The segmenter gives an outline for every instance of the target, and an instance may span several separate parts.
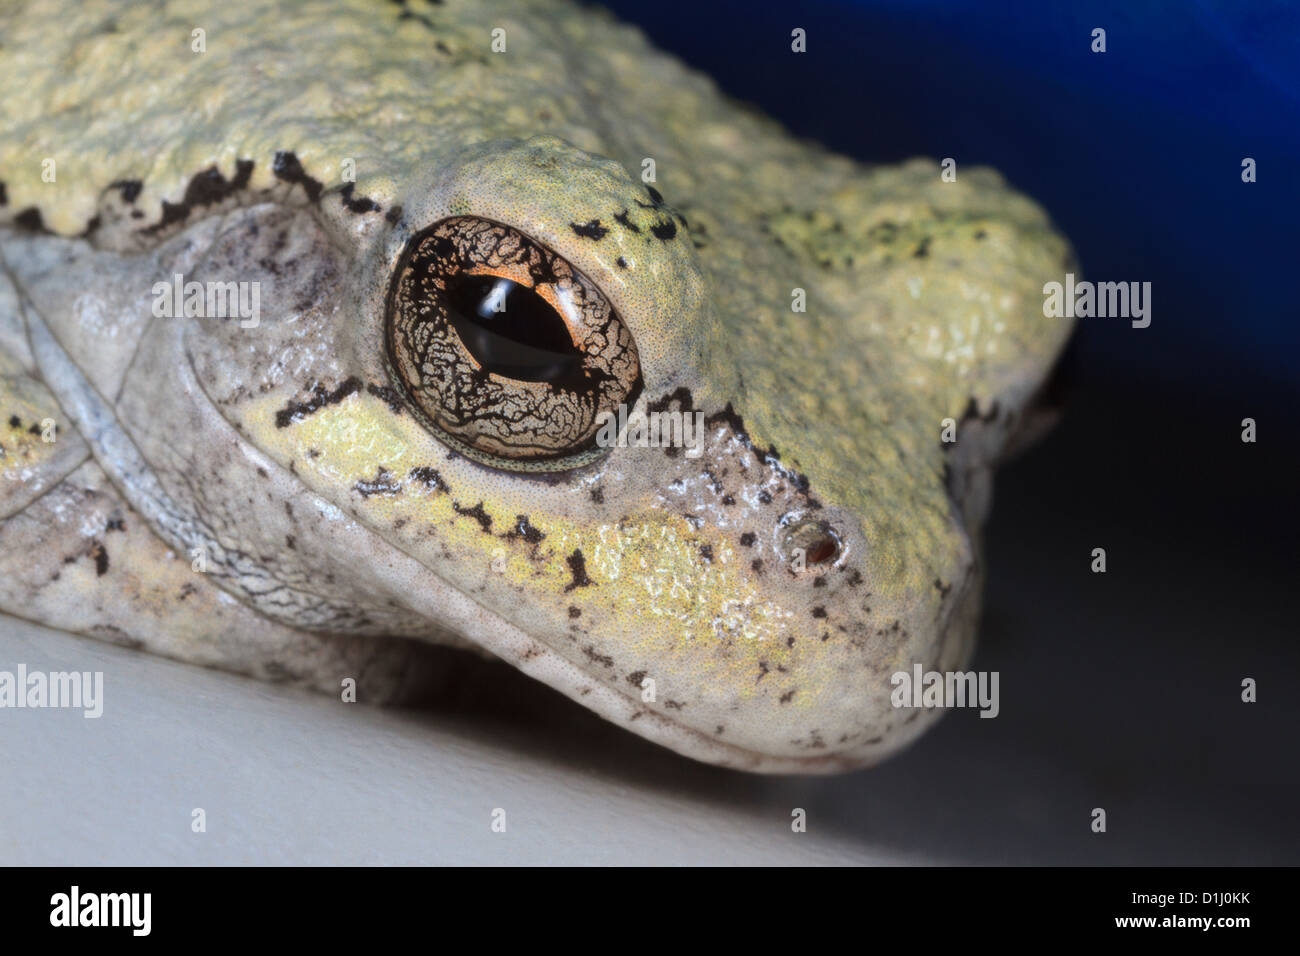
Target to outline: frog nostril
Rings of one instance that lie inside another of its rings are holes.
[[[785,529],[781,541],[781,551],[793,572],[833,563],[839,558],[842,552],[841,538],[826,521],[811,519],[795,521]]]
[[[834,560],[838,553],[838,542],[834,537],[828,534],[814,540],[806,550],[808,564],[823,564]]]

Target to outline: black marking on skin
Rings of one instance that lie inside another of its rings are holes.
[[[741,440],[745,446],[753,451],[761,461],[775,468],[792,482],[797,490],[806,498],[808,508],[812,510],[822,509],[822,504],[809,494],[810,483],[806,475],[785,465],[781,460],[779,452],[774,445],[764,449],[756,445],[746,429],[743,419],[734,409],[732,403],[728,402],[722,411],[712,413],[705,417],[705,427],[712,428],[721,423],[727,425]],[[646,406],[649,411],[658,412],[667,411],[670,404],[675,400],[680,406],[683,413],[700,410],[694,407],[692,394],[688,388],[680,387]],[[764,490],[759,496],[761,502],[769,505],[772,497]]]
[[[583,648],[583,652],[592,662],[599,663],[607,667],[613,667],[614,663],[613,658],[609,656],[598,654],[595,650],[593,645],[589,645]]]
[[[616,263],[618,267],[624,269],[628,268],[627,261],[621,256],[617,258]]]
[[[34,422],[27,430],[28,434],[35,436],[39,436],[41,433],[40,426]]]
[[[762,559],[754,559],[751,563],[751,567],[753,571],[757,572],[761,572],[763,568],[764,563]]]
[[[592,586],[593,582],[588,577],[585,566],[585,559],[580,549],[575,549],[573,553],[565,559],[572,576],[572,582],[565,587],[564,594],[577,588]]]
[[[107,551],[99,540],[93,540],[91,545],[90,556],[94,559],[97,576],[103,576],[107,572],[109,565],[109,560]]]
[[[199,172],[192,177],[179,204],[174,204],[164,200],[162,204],[162,215],[158,222],[143,231],[147,234],[157,233],[171,225],[186,220],[194,208],[220,202],[237,192],[246,188],[250,180],[254,164],[252,160],[245,159],[236,161],[235,176],[228,181],[215,165]],[[119,187],[124,197],[128,190],[124,187]]]
[[[652,201],[651,204],[646,204],[636,200],[637,204],[643,208],[650,209],[656,209],[664,205],[665,201],[663,197],[654,187],[647,184],[646,189]]]
[[[598,486],[590,489],[590,497],[593,502],[597,504],[604,504],[604,499],[603,488]]]
[[[397,390],[389,386],[383,385],[367,384],[366,391],[370,394],[384,401],[392,412],[399,413],[403,410],[404,406],[402,399]]]
[[[286,535],[285,539],[285,543],[287,547],[291,550],[296,550],[296,538],[292,535]]]
[[[9,426],[14,429],[21,429],[21,420],[18,416],[14,415],[10,417],[8,422]]]
[[[698,547],[702,558],[707,562],[712,563],[714,559],[713,549],[711,545],[705,544]]]
[[[680,710],[684,709],[685,704],[681,702],[669,699],[665,699],[664,704],[665,708],[669,709]]]
[[[193,176],[185,191],[183,202],[184,206],[210,205],[223,200],[234,193],[246,187],[250,179],[254,165],[253,160],[237,160],[235,177],[228,181],[214,165]]]
[[[106,531],[110,531],[125,532],[125,527],[124,520],[120,514],[112,514],[106,524]]]
[[[668,241],[676,237],[677,231],[677,225],[670,219],[664,222],[653,224],[650,229],[652,235],[661,241]]]
[[[464,508],[457,502],[453,502],[453,509],[459,514],[467,517],[471,517],[479,523],[481,530],[485,533],[491,533],[492,519],[484,509],[483,502],[481,501],[471,508]]]
[[[392,496],[400,493],[402,489],[401,483],[393,479],[388,469],[378,466],[376,478],[360,480],[353,486],[353,490],[360,494],[364,498],[368,498],[374,495]]]
[[[929,248],[931,241],[931,237],[927,236],[922,238],[922,240],[913,254],[913,258],[928,258],[929,254]]]
[[[580,237],[598,241],[602,239],[608,234],[609,228],[602,226],[599,219],[594,219],[585,224],[569,223],[573,232]]]
[[[581,610],[575,606],[570,606],[568,609],[568,615],[570,619],[578,619],[581,615]]]
[[[790,690],[779,697],[779,701],[782,705],[790,702],[795,694],[796,690]]]
[[[143,184],[141,180],[130,179],[132,180],[118,180],[110,183],[108,188],[118,190],[123,202],[127,204],[133,204],[139,196],[143,188]]]
[[[849,568],[847,566],[841,569],[849,573],[849,578],[848,583],[850,587],[858,587],[862,582],[863,578],[860,571],[856,568]]]
[[[7,191],[4,183],[0,181],[0,206],[4,206],[7,205]]]
[[[403,210],[402,205],[393,205],[385,214],[385,218],[388,223],[395,225],[401,217]]]
[[[739,539],[740,544],[745,547],[752,547],[756,540],[756,535],[752,532],[743,532]]]
[[[275,420],[277,428],[283,428],[300,421],[322,408],[331,405],[337,404],[361,388],[360,380],[351,376],[331,392],[318,382],[311,387],[312,397],[304,402],[289,402],[284,408],[277,411]]]
[[[354,213],[361,214],[380,211],[380,205],[368,197],[353,198],[355,183],[348,182],[340,192],[341,201],[348,210]]]
[[[296,155],[291,151],[277,151],[274,157],[272,165],[272,172],[277,178],[284,182],[301,185],[312,202],[317,202],[323,188],[321,182],[307,175]]]
[[[529,544],[537,544],[547,536],[531,525],[526,515],[519,514],[515,527],[504,535],[509,539],[522,538]]]
[[[936,577],[933,584],[940,593],[942,597],[947,597],[952,588],[952,584],[950,583],[946,585],[943,584],[940,578]]]
[[[647,675],[646,671],[643,670],[630,673],[625,678],[628,683],[636,687],[640,687],[643,681]]]
[[[722,501],[723,506],[734,506],[735,500],[733,496],[729,494],[723,496]]]
[[[628,216],[628,210],[625,208],[622,212],[615,214],[614,218],[620,225],[636,234],[640,234],[641,230],[638,226],[631,222]]]
[[[768,665],[764,660],[759,662],[760,671],[759,675],[755,682],[756,683],[760,682],[770,671]]]
[[[827,612],[825,608],[821,606],[816,606],[811,610],[812,617],[819,619],[823,619],[827,618]]]
[[[436,469],[426,466],[422,466],[411,469],[408,478],[420,482],[433,490],[449,491],[449,487]]]
[[[413,20],[417,21],[428,30],[436,33],[437,29],[434,23],[426,16],[422,14],[416,14],[408,9],[404,9],[399,17],[399,21]]]
[[[30,207],[15,216],[14,221],[15,225],[24,230],[40,233],[46,232],[40,212],[36,207]]]

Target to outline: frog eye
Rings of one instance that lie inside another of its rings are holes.
[[[639,358],[633,336],[595,284],[552,250],[509,226],[473,216],[444,219],[413,237],[400,260],[389,292],[385,339],[390,374],[425,424],[445,444],[477,461],[510,471],[561,471],[585,464],[605,453],[595,442],[605,412],[616,413],[620,404],[633,405],[643,388]]]

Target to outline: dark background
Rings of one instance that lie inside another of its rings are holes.
[[[514,725],[526,713],[532,726],[526,747],[552,746],[562,759],[620,771],[638,786],[686,789],[706,801],[808,808],[810,824],[916,859],[1058,863],[1300,863],[1297,611],[1297,330],[1296,279],[1300,81],[1300,14],[1279,3],[1094,3],[818,2],[787,4],[611,0],[605,4],[739,98],[750,101],[803,135],[868,163],[952,155],[960,168],[989,163],[1042,204],[1075,245],[1084,277],[1152,282],[1152,325],[1134,330],[1126,320],[1082,319],[1071,350],[1073,373],[1064,420],[1051,436],[1002,470],[987,539],[989,578],[977,668],[1001,672],[1002,712],[995,721],[957,710],[905,754],[874,770],[831,779],[755,778],[690,764],[509,679],[506,700],[460,700]],[[1244,676],[1258,680],[1258,704],[1239,701]],[[790,30],[807,30],[808,53],[790,53]],[[1107,834],[1089,831],[1094,806],[1108,810]],[[1089,571],[1093,547],[1107,549],[1107,574]],[[1107,29],[1107,53],[1090,53],[1092,28]],[[1256,445],[1239,440],[1245,416],[1259,424]],[[1258,182],[1241,182],[1241,159],[1256,159]]]

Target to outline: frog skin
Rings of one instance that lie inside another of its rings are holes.
[[[52,1],[0,5],[0,612],[210,667],[338,692],[350,678],[364,701],[401,699],[433,643],[494,655],[627,729],[701,761],[757,772],[828,773],[868,766],[906,746],[941,712],[892,706],[892,673],[967,668],[974,646],[991,469],[1025,426],[1070,325],[1043,315],[1042,285],[1072,268],[1070,250],[1039,208],[989,170],[961,168],[951,182],[932,159],[871,168],[796,140],[601,11],[550,0],[160,4]],[[583,382],[571,392],[475,367],[439,309],[476,274],[513,277],[516,301],[582,301],[569,330]],[[589,426],[597,379],[602,403],[623,397],[641,411],[703,413],[703,449],[593,446]],[[259,282],[259,319],[155,316],[156,283]]]

